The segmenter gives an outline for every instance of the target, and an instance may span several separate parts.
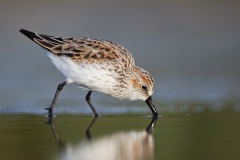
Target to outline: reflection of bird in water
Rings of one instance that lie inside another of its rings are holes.
[[[67,145],[65,149],[61,158],[64,160],[103,160],[147,160],[152,159],[153,155],[154,147],[154,140],[152,136],[152,131],[155,124],[158,118],[153,118],[151,122],[147,128],[143,131],[139,131],[119,132],[112,135],[101,138],[94,140],[82,142],[80,144],[72,146]],[[91,133],[90,131],[96,119],[94,119],[88,128],[86,132],[88,138],[91,139]],[[60,142],[53,124],[51,122],[51,126],[55,134],[57,141]]]
[[[74,159],[95,160],[136,160],[149,159],[152,157],[153,149],[153,141],[152,136],[148,134],[144,131],[140,132],[132,131],[131,132],[119,133],[96,140],[90,143],[89,142],[85,142],[75,146],[68,146],[65,153],[63,155],[63,159],[76,160]]]

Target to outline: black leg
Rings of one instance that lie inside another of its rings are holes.
[[[94,113],[94,116],[97,117],[98,117],[98,114],[96,110],[92,104],[91,101],[90,97],[92,92],[93,91],[89,91],[87,95],[86,96],[86,100],[89,105]]]
[[[48,110],[49,114],[49,120],[51,118],[52,120],[53,111],[55,104],[57,100],[58,96],[60,92],[67,83],[68,82],[64,82],[60,84],[59,84],[56,91],[54,98],[50,107],[48,108],[46,108],[44,109]]]

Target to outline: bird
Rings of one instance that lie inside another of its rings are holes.
[[[153,117],[158,117],[159,115],[153,102],[152,95],[154,92],[154,79],[147,71],[140,67],[136,66],[132,54],[122,46],[118,44],[108,40],[84,37],[79,38],[73,37],[57,37],[44,34],[40,34],[24,29],[20,29],[19,31],[31,40],[45,49],[47,55],[56,68],[62,73],[65,78],[65,81],[59,84],[51,104],[49,108],[45,108],[48,112],[48,116],[52,118],[55,104],[60,92],[66,84],[74,83],[80,88],[88,91],[88,92],[85,98],[93,112],[95,117],[100,116],[91,101],[91,96],[92,92],[99,92],[113,97],[119,99],[134,101],[135,100],[142,100],[146,102],[152,112]]]

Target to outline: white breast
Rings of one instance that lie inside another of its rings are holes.
[[[51,53],[47,53],[48,57],[50,58],[52,62],[61,72],[66,78],[69,83],[73,82],[77,84],[80,88],[84,88],[89,90],[96,91],[111,95],[111,92],[113,92],[113,86],[117,83],[116,79],[118,76],[115,71],[111,71],[108,69],[112,67],[105,63],[101,64],[97,63],[92,63],[90,64],[86,62],[80,63],[76,63],[72,61],[69,57],[62,57],[56,56]]]

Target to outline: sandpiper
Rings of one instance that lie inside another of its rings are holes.
[[[50,107],[45,109],[47,109],[50,117],[52,117],[54,107],[60,92],[66,84],[74,83],[81,88],[88,91],[86,96],[86,100],[96,117],[99,115],[91,102],[90,96],[93,91],[103,93],[119,99],[136,100],[142,100],[146,102],[156,118],[158,115],[157,111],[151,97],[154,91],[154,81],[151,75],[143,69],[135,65],[133,57],[129,51],[122,46],[107,40],[83,37],[79,38],[70,37],[64,38],[51,36],[43,34],[38,34],[21,28],[20,32],[42,47],[47,50],[47,55],[55,66],[63,74],[66,79],[67,80],[58,85],[56,92]]]

